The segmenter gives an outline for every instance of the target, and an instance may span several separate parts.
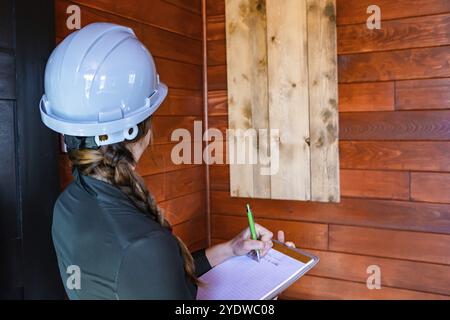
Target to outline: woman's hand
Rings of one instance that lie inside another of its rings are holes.
[[[246,254],[253,250],[261,250],[260,253],[262,257],[272,248],[273,244],[271,240],[273,236],[273,233],[267,229],[256,223],[255,224],[256,233],[260,236],[260,240],[255,240],[251,239],[251,235],[250,228],[248,227],[242,231],[236,236],[228,242],[231,249],[232,254],[235,256],[245,255]]]
[[[285,236],[284,231],[280,230],[277,234],[278,241],[283,243],[287,246],[293,248],[297,247],[296,246],[295,243],[294,243],[290,241],[285,242]]]
[[[213,267],[234,256],[244,255],[255,249],[261,250],[261,256],[266,255],[268,251],[272,248],[273,244],[272,240],[273,236],[272,232],[256,223],[255,222],[256,233],[260,236],[260,240],[252,240],[250,236],[250,231],[248,227],[242,231],[232,239],[226,242],[215,245],[206,249],[206,256],[211,266]],[[286,244],[287,246],[295,248],[295,244],[289,241],[285,243],[285,235],[283,231],[278,231],[277,235],[278,241]]]

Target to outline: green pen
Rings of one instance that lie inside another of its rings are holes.
[[[258,240],[258,238],[256,232],[253,216],[250,207],[248,203],[247,205],[247,212],[249,223],[250,230],[252,239],[254,240]],[[254,250],[256,251],[257,261],[260,262],[260,250],[258,249]]]

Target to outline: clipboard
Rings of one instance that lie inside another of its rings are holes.
[[[250,255],[235,257],[230,259],[210,270],[199,279],[206,284],[206,287],[198,287],[197,299],[202,300],[270,300],[274,298],[300,278],[318,263],[319,258],[300,249],[289,247],[279,241],[273,240],[273,245],[272,250],[262,259],[261,264],[257,263]]]
[[[271,300],[273,299],[286,289],[314,267],[318,263],[320,259],[319,257],[306,252],[298,248],[293,248],[289,247],[282,243],[272,238],[273,245],[273,249],[274,249],[282,253],[302,262],[306,264],[306,267],[299,273],[289,281],[285,284],[280,287],[276,292],[272,294],[264,300]]]

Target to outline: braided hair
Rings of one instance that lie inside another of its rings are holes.
[[[154,198],[147,188],[143,180],[135,170],[136,162],[128,146],[129,144],[138,143],[151,131],[151,116],[149,118],[138,124],[138,134],[135,139],[109,145],[102,146],[97,149],[69,149],[68,155],[74,169],[78,169],[81,174],[91,176],[109,183],[119,188],[132,202],[142,213],[157,221],[160,225],[171,229],[170,223],[165,219],[164,214],[157,204]],[[201,285],[195,273],[195,267],[193,258],[189,250],[180,238],[175,236],[181,249],[184,263],[184,269],[189,279],[197,285]]]

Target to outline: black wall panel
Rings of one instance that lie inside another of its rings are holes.
[[[46,62],[54,46],[54,4],[52,0],[0,0],[0,298],[19,299],[52,299],[65,298],[58,270],[51,235],[52,210],[59,192],[58,165],[57,161],[58,147],[58,140],[56,135],[42,124],[38,106],[43,90],[43,81]]]

